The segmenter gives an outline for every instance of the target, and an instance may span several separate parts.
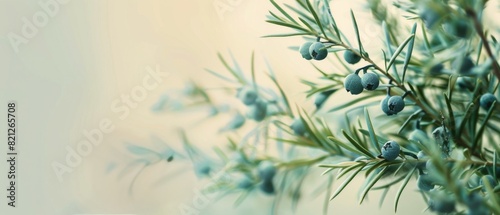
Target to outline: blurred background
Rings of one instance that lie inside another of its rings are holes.
[[[212,129],[226,121],[203,121],[205,110],[182,113],[155,113],[150,109],[161,97],[182,89],[189,79],[208,87],[207,91],[218,91],[227,84],[207,73],[204,69],[209,68],[215,71],[225,71],[217,56],[217,51],[228,57],[231,52],[249,75],[251,53],[255,51],[258,73],[265,70],[265,59],[270,62],[280,81],[293,103],[312,110],[313,101],[305,99],[306,87],[299,82],[301,78],[315,79],[318,74],[311,65],[288,47],[302,45],[302,38],[261,38],[265,35],[288,32],[288,29],[279,28],[264,22],[265,18],[272,6],[268,1],[231,0],[187,1],[153,0],[88,0],[84,1],[26,0],[19,1],[1,0],[0,18],[1,100],[0,111],[6,112],[6,102],[13,100],[18,104],[19,159],[18,164],[18,205],[14,210],[1,201],[1,214],[127,214],[167,215],[182,214],[180,209],[183,205],[204,204],[200,209],[188,214],[270,214],[271,197],[255,192],[239,207],[233,207],[234,198],[200,200],[198,192],[211,181],[197,179],[189,162],[165,162],[146,168],[136,179],[130,196],[130,185],[139,169],[128,166],[133,158],[125,149],[126,144],[149,146],[163,142],[179,150],[181,146],[177,128],[185,128],[193,143],[208,151],[225,139]],[[396,189],[391,190],[384,205],[379,208],[379,192],[370,192],[370,198],[363,205],[357,205],[358,186],[364,181],[360,178],[330,204],[329,214],[394,214],[393,199]],[[349,8],[356,13],[367,52],[380,50],[380,29],[370,22],[370,12],[362,6],[364,1],[332,1],[331,7],[341,29],[352,29],[349,14]],[[54,170],[54,163],[64,163],[68,154],[68,146],[74,148],[87,138],[84,134],[99,128],[103,120],[111,123],[112,131],[102,135],[102,141],[70,171],[58,176]],[[398,214],[421,214],[425,206],[413,181],[402,195]],[[305,193],[296,214],[321,214],[324,196],[316,197],[311,195],[312,191]],[[158,84],[140,93],[140,100],[132,104],[125,103],[124,98],[140,91],[145,79]],[[25,20],[38,19],[40,26],[24,40],[14,37],[29,31]],[[310,177],[304,189],[313,189],[320,179],[320,170],[316,177]],[[329,62],[319,62],[318,65],[333,73],[337,69]],[[48,1],[56,4],[48,7],[53,13],[44,18],[39,11],[44,11]],[[283,203],[278,214],[290,214],[289,206]],[[351,99],[343,91],[336,101]],[[0,177],[0,188],[7,185],[6,177]],[[7,170],[6,162],[0,162],[1,171]],[[112,109],[126,105],[128,111]],[[7,128],[1,123],[2,134]],[[4,144],[0,156],[4,159]],[[12,40],[22,41],[13,46]],[[334,188],[342,182],[336,181]]]

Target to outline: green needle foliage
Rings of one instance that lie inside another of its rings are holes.
[[[309,89],[304,95],[315,104],[316,110],[307,110],[291,103],[270,65],[266,63],[266,73],[256,72],[255,58],[252,54],[250,73],[245,73],[231,55],[231,61],[218,54],[227,72],[207,71],[229,83],[228,91],[243,105],[227,108],[222,104],[214,104],[210,94],[197,84],[191,83],[191,88],[182,110],[193,108],[206,107],[210,110],[210,117],[215,118],[219,115],[230,114],[237,117],[222,129],[227,138],[226,148],[215,147],[216,157],[200,156],[195,144],[190,143],[187,137],[183,138],[187,156],[195,166],[200,175],[212,177],[221,172],[229,176],[223,180],[216,180],[209,190],[227,195],[238,194],[237,205],[252,192],[259,192],[274,196],[273,212],[278,213],[280,202],[291,201],[294,209],[305,192],[302,188],[310,177],[319,177],[324,183],[319,184],[313,195],[325,195],[325,215],[330,200],[336,199],[355,178],[365,178],[359,190],[359,204],[363,202],[372,190],[384,190],[379,202],[384,203],[386,194],[395,190],[394,209],[396,213],[403,192],[421,192],[428,209],[438,214],[500,214],[500,157],[500,110],[496,100],[500,74],[498,59],[500,47],[494,34],[500,29],[486,29],[482,15],[488,1],[476,0],[407,0],[391,1],[371,0],[366,3],[383,34],[380,41],[375,41],[381,48],[372,50],[364,46],[355,12],[351,11],[352,28],[340,30],[327,0],[296,0],[294,4],[280,4],[270,0],[271,6],[266,22],[283,28],[284,33],[264,37],[303,37],[303,44],[290,44],[297,53],[297,60],[318,60],[329,59],[334,65],[342,65],[343,71],[331,72],[320,68],[312,61],[311,72],[318,72],[318,80],[301,80]],[[332,106],[327,101],[338,96],[347,89],[352,99],[338,102]],[[264,86],[256,82],[255,76],[265,74],[274,86]],[[345,119],[325,120],[329,114],[343,115]],[[398,10],[404,17],[394,17],[387,8]],[[408,187],[409,180],[418,182],[418,187]],[[318,169],[324,169],[322,176],[310,173]],[[344,32],[354,31],[355,36],[349,39]],[[199,167],[200,160],[207,166]]]

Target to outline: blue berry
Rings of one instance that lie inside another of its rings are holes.
[[[468,90],[470,91],[474,90],[474,84],[472,79],[468,77],[458,77],[456,82],[460,89],[464,90]]]
[[[302,136],[305,134],[306,130],[306,129],[301,118],[295,118],[290,126],[290,127],[294,132],[295,135]]]
[[[383,158],[388,161],[392,161],[394,160],[398,157],[400,152],[400,148],[399,144],[394,141],[389,141],[385,143],[381,149],[382,155]]]
[[[455,211],[455,201],[452,196],[453,195],[449,195],[443,191],[439,190],[434,190],[430,192],[433,192],[429,201],[429,207],[431,211],[434,211],[440,213],[450,213],[454,211]]]
[[[493,102],[497,101],[496,97],[493,94],[489,93],[484,93],[480,98],[480,106],[486,110],[489,110],[490,108],[493,104]]]
[[[209,175],[211,171],[211,167],[209,163],[210,162],[199,162],[195,164],[195,171],[196,175],[201,176],[207,176]]]
[[[314,43],[312,42],[308,42],[304,43],[300,48],[299,51],[302,57],[307,60],[311,60],[313,58],[310,53],[309,50],[311,46]]]
[[[440,64],[437,64],[431,67],[430,69],[430,73],[433,74],[437,74],[441,73],[441,72],[444,68],[443,64],[442,63],[438,63]]]
[[[425,191],[429,191],[434,188],[433,178],[426,174],[420,174],[417,180],[417,185],[420,190]]]
[[[455,36],[461,38],[465,38],[469,36],[471,32],[471,30],[470,32],[471,27],[468,22],[464,19],[456,19],[448,23],[446,23],[445,28],[446,31]]]
[[[264,101],[260,99],[256,99],[255,103],[250,106],[249,109],[248,116],[256,121],[261,121],[266,117],[267,111],[267,103]]]
[[[226,125],[222,128],[221,127],[220,131],[225,131],[234,130],[239,128],[244,125],[244,124],[246,120],[244,116],[238,112],[239,113],[236,113],[231,121]]]
[[[496,179],[491,175],[486,175],[482,177],[480,181],[480,185],[484,186],[483,187],[483,191],[486,191],[486,183],[488,183],[491,188],[492,188],[496,187],[497,183]]]
[[[475,66],[474,63],[470,57],[471,56],[467,56],[463,57],[459,57],[454,60],[452,64],[453,68],[457,70],[459,73],[464,74],[470,73],[473,67]]]
[[[405,105],[403,98],[400,96],[392,96],[388,101],[388,106],[389,110],[390,110],[395,113],[398,113],[404,109]]]
[[[363,87],[361,79],[357,74],[354,73],[352,74],[347,75],[344,81],[344,86],[347,92],[349,92],[353,95],[355,95],[359,94],[363,91]]]
[[[417,167],[422,170],[426,168],[426,163],[422,161],[424,159],[428,157],[423,151],[419,151],[417,154],[417,157],[419,161],[418,160]]]
[[[260,184],[260,188],[264,193],[269,194],[274,194],[275,190],[272,180],[265,180]]]
[[[437,8],[441,6],[436,3],[432,4],[431,5],[432,1],[427,3],[422,3],[422,4],[419,8],[419,15],[420,17],[423,21],[426,27],[429,29],[434,28],[435,24],[439,22],[442,16],[440,14]]]
[[[253,181],[248,176],[244,175],[240,177],[237,180],[237,184],[238,188],[243,189],[247,189],[253,186]]]
[[[350,50],[347,50],[345,51],[343,56],[345,61],[350,64],[355,64],[359,62],[361,58],[361,57],[354,52]]]
[[[335,92],[335,90],[327,90],[329,91],[324,91],[316,95],[316,97],[314,103],[317,109],[321,108],[324,103],[329,97],[329,96]]]
[[[250,87],[244,87],[240,89],[237,95],[240,100],[246,105],[250,105],[254,104],[258,96],[257,92],[252,88]]]
[[[258,166],[257,169],[259,177],[263,180],[266,181],[266,180],[270,181],[275,175],[277,171],[277,170],[273,163],[269,161],[261,161]]]
[[[309,53],[312,58],[316,60],[322,60],[326,58],[328,54],[328,51],[326,47],[323,43],[319,42],[315,42],[310,46],[309,50]]]
[[[423,144],[428,144],[426,143],[430,140],[429,139],[427,135],[423,130],[419,129],[415,129],[415,130],[411,132],[408,138],[410,140],[415,142],[419,142]]]
[[[393,115],[397,113],[389,109],[389,104],[388,102],[390,98],[390,96],[388,96],[386,97],[382,100],[381,101],[380,105],[382,110],[385,114],[389,116],[392,115]]]
[[[362,78],[362,85],[364,89],[369,90],[374,90],[378,88],[380,82],[379,79],[378,75],[374,73],[365,73]]]

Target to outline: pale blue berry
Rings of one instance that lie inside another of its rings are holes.
[[[293,130],[295,135],[302,136],[305,134],[306,130],[306,129],[302,120],[303,119],[296,117],[298,118],[295,118],[290,126],[291,129]]]
[[[334,90],[327,90],[329,91],[324,91],[316,95],[316,97],[314,103],[317,109],[321,108],[322,106],[325,102],[330,96],[332,94],[336,91]]]
[[[465,89],[470,91],[474,90],[474,84],[472,79],[468,77],[458,77],[456,82],[460,89],[466,90]]]
[[[304,43],[300,48],[299,51],[302,57],[307,60],[311,60],[313,58],[310,53],[309,50],[311,46],[314,43],[312,42],[308,42]]]
[[[454,211],[455,211],[455,200],[454,200],[452,195],[445,193],[445,191],[437,190],[432,190],[433,194],[430,196],[429,205],[430,210],[433,211],[440,213],[450,213]]]
[[[407,139],[415,142],[419,142],[423,144],[427,144],[429,142],[429,138],[425,132],[422,130],[420,129],[416,129],[412,131]]]
[[[470,72],[475,65],[474,64],[474,63],[470,57],[471,56],[466,56],[464,57],[458,57],[454,60],[452,64],[453,68],[457,70],[459,73],[464,74],[470,73]]]
[[[205,176],[209,175],[211,171],[211,167],[209,162],[199,162],[195,164],[195,172],[197,176],[202,177],[200,176]]]
[[[396,159],[399,155],[400,151],[400,147],[398,143],[394,141],[389,141],[385,143],[381,149],[382,156],[385,160],[390,161],[392,161]]]
[[[369,90],[374,90],[378,88],[380,82],[379,79],[378,75],[374,73],[365,73],[362,77],[362,85],[364,89]]]
[[[349,92],[353,95],[355,95],[359,94],[363,91],[363,87],[361,79],[357,74],[354,73],[352,74],[347,75],[344,81],[344,86],[347,92]]]
[[[497,101],[496,97],[493,94],[489,93],[484,93],[480,98],[480,106],[486,110],[489,110],[490,108],[493,104],[493,102]]]
[[[242,176],[237,179],[237,184],[238,188],[243,189],[247,189],[253,186],[253,182],[252,179],[245,175]]]
[[[249,107],[248,116],[256,121],[261,121],[266,117],[267,111],[267,102],[264,101],[260,99],[256,99],[255,103],[253,104]]]
[[[244,124],[246,120],[244,116],[238,112],[239,113],[236,113],[231,121],[222,128],[221,127],[220,131],[228,131],[237,129],[244,125]]]
[[[274,194],[275,190],[272,180],[265,180],[260,183],[260,188],[264,193],[269,194]]]
[[[395,113],[398,113],[404,109],[405,105],[403,98],[400,96],[392,96],[388,101],[388,106],[389,110],[390,110]]]
[[[326,58],[328,54],[328,51],[326,47],[323,43],[319,42],[315,42],[310,46],[309,50],[309,53],[312,58],[316,60],[322,60]]]
[[[417,185],[420,190],[425,191],[429,191],[434,188],[433,178],[426,174],[420,174],[417,180]]]
[[[258,96],[257,92],[252,88],[250,87],[244,87],[240,89],[237,96],[245,105],[250,105],[254,104]]]
[[[347,50],[345,51],[343,56],[345,61],[350,64],[355,64],[359,62],[361,58],[361,57],[354,52],[350,50]]]
[[[393,115],[397,113],[389,109],[389,104],[388,102],[390,98],[390,96],[388,96],[386,97],[382,100],[381,101],[380,105],[382,110],[385,114],[389,116],[392,115]]]
[[[483,187],[483,191],[486,191],[486,183],[488,183],[491,188],[492,188],[496,187],[497,183],[496,179],[491,175],[486,175],[482,177],[480,181],[480,185],[484,186]]]
[[[267,180],[270,181],[275,175],[277,171],[277,170],[273,163],[269,161],[265,160],[267,161],[261,161],[258,166],[257,168],[258,174],[261,179],[265,181]]]

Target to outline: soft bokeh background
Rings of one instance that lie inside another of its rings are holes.
[[[198,123],[204,113],[170,114],[155,114],[149,110],[161,95],[174,89],[180,89],[186,80],[192,79],[215,91],[224,83],[205,72],[204,67],[222,72],[223,68],[215,56],[218,51],[227,56],[230,50],[248,72],[251,53],[255,50],[259,72],[264,70],[264,57],[268,59],[293,102],[303,107],[312,107],[311,100],[304,100],[304,86],[299,83],[299,78],[314,79],[317,75],[309,63],[287,47],[303,43],[300,38],[264,39],[263,35],[289,31],[264,23],[265,16],[273,6],[267,1],[249,1],[200,0],[186,1],[154,0],[73,0],[61,5],[56,15],[26,44],[20,44],[18,54],[12,48],[7,36],[11,32],[20,34],[24,17],[30,19],[41,10],[37,0],[1,0],[0,87],[0,112],[6,113],[6,101],[14,100],[18,103],[19,164],[18,208],[10,209],[1,201],[0,214],[169,214],[180,214],[179,205],[191,205],[196,191],[210,181],[197,180],[187,162],[162,163],[151,167],[142,172],[133,187],[134,195],[127,195],[133,173],[120,174],[132,157],[124,149],[124,142],[148,146],[155,145],[155,137],[179,149],[180,141],[175,129],[181,127],[187,128],[192,140],[207,150],[221,139],[213,130],[214,124],[224,123],[213,121]],[[104,117],[111,120],[116,130],[104,136],[103,143],[95,148],[72,173],[64,174],[62,183],[58,180],[51,166],[52,162],[63,162],[67,154],[66,146],[73,147],[85,138],[82,133],[96,128]],[[381,194],[374,191],[366,203],[358,206],[356,196],[361,178],[337,199],[330,203],[330,214],[392,214],[395,189],[391,190],[384,205],[379,209],[377,197]],[[332,1],[333,10],[341,28],[352,29],[348,14],[350,7],[356,12],[367,50],[378,51],[380,29],[369,23],[369,15],[358,1]],[[142,79],[148,74],[146,67],[157,67],[169,74],[157,88],[147,92],[147,96],[123,119],[110,108],[113,102],[142,84]],[[211,202],[198,214],[269,214],[271,197],[257,193],[236,209],[232,205],[233,197]],[[402,197],[398,214],[421,214],[424,206],[413,182]],[[313,198],[309,191],[299,206],[297,214],[320,214],[323,197]],[[231,10],[219,15],[214,6],[218,1],[230,6]],[[0,177],[1,196],[5,196],[6,177]],[[321,180],[319,176],[305,186],[311,189]],[[320,62],[319,65],[334,71],[329,62]],[[3,161],[6,145],[1,145],[0,156]],[[287,205],[283,205],[280,214],[288,214]],[[0,167],[2,176],[7,167],[2,161]],[[347,94],[341,94],[336,100],[348,99]],[[1,122],[1,133],[4,138],[5,124]]]

